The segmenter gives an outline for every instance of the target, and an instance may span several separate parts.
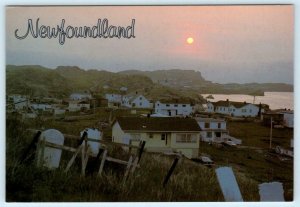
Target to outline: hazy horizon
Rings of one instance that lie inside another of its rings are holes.
[[[6,64],[19,65],[39,65],[50,68],[55,68],[59,66],[77,66],[83,69],[98,69],[116,72],[127,70],[137,70],[148,71],[172,69],[183,69],[199,71],[206,80],[218,83],[286,83],[293,84],[294,38],[294,7],[290,5],[250,5],[238,6],[104,6],[12,7],[6,7]],[[98,19],[108,18],[109,24],[125,26],[129,25],[132,19],[136,19],[135,32],[136,39],[66,39],[65,45],[60,45],[57,39],[47,39],[28,37],[22,40],[15,38],[15,30],[19,29],[20,33],[25,34],[29,18],[35,20],[40,17],[40,24],[48,25],[54,27],[60,24],[62,19],[66,19],[66,25],[83,26],[92,26],[96,24]],[[186,44],[187,37],[191,37],[195,40],[193,44]]]
[[[213,81],[205,77],[201,71],[200,70],[186,69],[175,68],[167,69],[148,70],[128,69],[129,70],[115,71],[111,71],[106,69],[96,68],[82,68],[78,66],[74,65],[60,65],[56,67],[49,67],[41,65],[20,65],[10,64],[6,64],[7,67],[7,65],[18,66],[35,66],[44,67],[53,70],[57,69],[59,67],[77,67],[85,71],[93,70],[110,72],[114,73],[118,73],[128,71],[135,71],[150,72],[157,71],[174,70],[191,70],[196,72],[200,72],[202,76],[206,81],[210,81],[214,83],[227,84],[247,84],[256,83],[261,84],[258,82],[247,82],[243,83],[233,82],[229,82],[225,83]],[[284,82],[260,82],[263,83],[282,83]],[[287,84],[294,85],[294,83],[285,83],[283,84]]]

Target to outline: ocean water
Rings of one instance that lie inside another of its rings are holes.
[[[264,96],[255,96],[255,100],[253,96],[241,94],[213,94],[211,95],[215,98],[213,99],[207,99],[213,102],[221,100],[225,100],[228,99],[231,101],[235,101],[242,102],[247,101],[245,102],[258,104],[261,103],[270,105],[270,109],[277,109],[284,108],[293,110],[294,108],[294,93],[292,92],[266,92],[265,91]],[[201,94],[205,99],[206,97],[211,94]]]

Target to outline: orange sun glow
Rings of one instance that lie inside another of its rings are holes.
[[[195,40],[191,37],[188,37],[186,40],[186,41],[188,44],[192,44],[194,41]]]

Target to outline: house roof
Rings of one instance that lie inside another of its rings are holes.
[[[191,103],[183,102],[170,102],[162,100],[163,101],[157,101],[154,103],[158,103],[158,102],[162,104],[173,104],[176,105],[174,104],[180,105],[178,104],[183,105],[191,105]]]
[[[181,132],[194,131],[201,131],[201,130],[195,119],[189,118],[167,117],[120,117],[115,121],[117,121],[122,129],[122,130],[127,131],[143,131],[147,132],[151,131],[170,132],[174,132],[174,131],[178,132],[183,131]]]
[[[223,119],[221,119],[209,118],[195,117],[195,120],[199,122],[227,122]]]
[[[242,102],[229,101],[225,101],[221,100],[222,101],[213,102],[209,102],[214,105],[214,107],[222,106],[223,107],[230,107],[228,106],[232,105],[236,108],[241,108],[249,104],[250,104],[252,103]],[[262,108],[268,108],[268,105],[264,104],[261,104]],[[258,108],[260,104],[251,104],[257,106]]]

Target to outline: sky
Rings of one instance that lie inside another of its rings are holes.
[[[84,69],[93,69],[106,70],[114,72],[133,69],[140,70],[179,69],[190,69],[200,71],[205,79],[219,83],[279,82],[293,84],[294,64],[294,7],[289,5],[262,5],[258,6],[127,6],[45,7],[6,7],[6,64],[23,65],[40,65],[52,68],[62,65],[67,66],[78,66]],[[36,18],[40,18],[39,24],[54,27],[61,24],[62,19],[65,19],[65,26],[93,26],[97,24],[98,19],[107,18],[110,25],[121,26],[128,26],[135,19],[134,38],[128,39],[80,38],[67,39],[62,46],[56,38],[49,39],[34,38],[30,35],[20,41],[15,36],[15,30],[19,29],[19,34],[25,34],[27,30],[28,19],[32,19],[35,25]],[[186,40],[191,36],[195,41],[189,45]]]

